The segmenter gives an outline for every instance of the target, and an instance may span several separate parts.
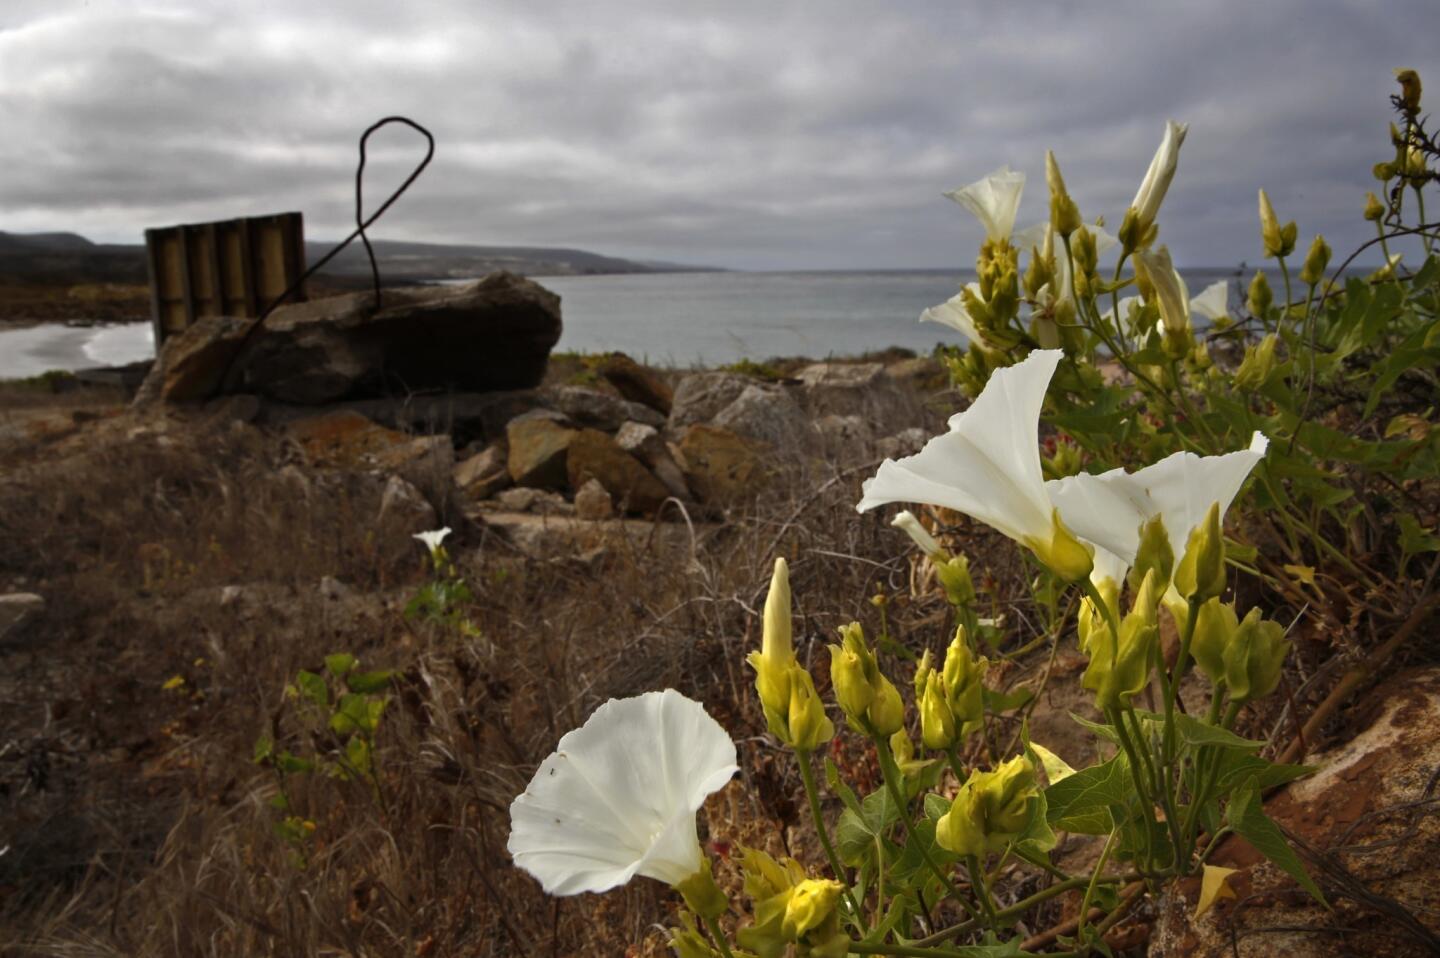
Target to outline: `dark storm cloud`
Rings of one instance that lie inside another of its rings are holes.
[[[342,235],[348,224],[357,134],[379,115],[404,112],[429,125],[440,142],[435,163],[377,232],[394,238],[581,246],[602,252],[749,267],[946,266],[970,263],[979,228],[939,194],[1008,162],[1031,175],[1021,222],[1044,216],[1043,150],[1054,148],[1083,212],[1119,221],[1169,117],[1192,124],[1177,179],[1161,215],[1162,235],[1182,262],[1225,264],[1259,258],[1254,190],[1266,185],[1282,215],[1345,246],[1369,235],[1358,217],[1371,163],[1384,157],[1391,66],[1426,68],[1436,15],[1425,0],[1389,4],[1300,2],[1175,4],[737,3],[709,6],[666,3],[185,3],[7,2],[0,26],[0,230],[74,229],[102,239],[136,239],[143,226],[301,208],[311,237]],[[376,137],[367,188],[377,203],[419,154],[414,136],[397,130]]]

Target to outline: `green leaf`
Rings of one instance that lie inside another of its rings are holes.
[[[1402,512],[1397,519],[1400,530],[1400,546],[1403,553],[1409,555],[1440,550],[1440,537],[1429,530],[1424,529],[1413,515]]]
[[[842,813],[836,828],[835,839],[837,850],[847,864],[858,865],[875,852],[875,839],[884,836],[892,826],[899,822],[900,810],[890,798],[888,789],[882,787],[866,797],[860,804],[859,814],[847,807]]]
[[[275,744],[273,738],[267,733],[261,733],[254,744],[252,760],[254,763],[259,764],[266,762],[273,754]]]
[[[314,762],[297,756],[287,750],[279,753],[275,758],[275,764],[284,774],[308,773],[314,769]]]
[[[346,686],[353,692],[363,694],[369,694],[381,691],[389,684],[397,673],[393,670],[377,670],[363,673],[351,673],[345,676]]]
[[[325,707],[329,705],[329,691],[324,680],[320,675],[301,669],[296,676],[296,685],[301,694],[318,706]]]
[[[1277,825],[1264,813],[1260,800],[1260,788],[1253,778],[1233,793],[1226,810],[1226,821],[1236,833],[1247,840],[1268,859],[1287,873],[1319,903],[1328,908],[1328,903]]]
[[[368,774],[371,768],[371,752],[370,747],[366,739],[358,735],[353,735],[347,742],[345,751],[347,763],[354,772],[361,774]]]
[[[354,693],[348,693],[341,696],[335,711],[331,716],[329,724],[331,729],[340,734],[344,734],[359,731],[372,736],[377,729],[380,716],[385,706],[384,700]]]
[[[1118,746],[1120,742],[1119,736],[1113,727],[1107,724],[1093,722],[1075,713],[1069,713],[1072,720],[1089,730],[1096,735]]]
[[[1052,830],[1088,834],[1107,834],[1113,826],[1113,818],[1109,810],[1112,805],[1127,805],[1133,797],[1134,790],[1127,759],[1122,755],[1118,755],[1107,762],[1081,770],[1044,790],[1047,806],[1047,822]]]
[[[1043,856],[1053,849],[1057,843],[1056,835],[1048,824],[1046,796],[1042,791],[1037,797],[1036,804],[1029,823],[1014,842],[1017,853],[1035,856]]]
[[[336,653],[325,656],[324,662],[328,671],[337,678],[342,678],[358,666],[358,660],[352,655],[348,653]]]
[[[1262,758],[1231,749],[1221,754],[1215,770],[1218,791],[1222,794],[1227,793],[1238,784],[1253,780],[1258,788],[1262,791],[1293,781],[1313,772],[1315,768],[1311,766],[1272,763]]]
[[[987,711],[994,713],[999,713],[1021,708],[1034,698],[1034,692],[1027,688],[1020,688],[1004,693],[982,686],[982,695],[983,703]]]
[[[1176,731],[1184,743],[1192,747],[1205,746],[1217,746],[1225,748],[1252,751],[1260,749],[1265,743],[1245,739],[1221,727],[1209,724],[1183,713],[1177,712],[1173,715]],[[1159,714],[1136,709],[1136,714],[1163,727],[1164,716]]]
[[[843,781],[833,760],[827,757],[824,763],[824,768],[827,786],[832,793],[839,797],[844,806],[858,816],[862,814],[858,798],[848,784]]]

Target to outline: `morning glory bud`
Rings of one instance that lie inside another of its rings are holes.
[[[870,724],[876,733],[887,738],[904,726],[904,704],[896,688],[888,678],[880,674],[878,682],[874,689],[874,696],[867,713]]]
[[[954,607],[965,607],[972,605],[976,598],[974,586],[968,568],[968,559],[962,555],[956,555],[945,561],[934,563],[936,574],[946,594],[947,599]]]
[[[920,708],[922,739],[927,748],[935,750],[947,750],[954,744],[956,731],[955,720],[943,693],[940,676],[932,671],[928,678],[925,691],[920,701]]]
[[[1331,250],[1321,235],[1317,235],[1314,239],[1305,259],[1300,275],[1301,281],[1308,286],[1318,285],[1324,276],[1324,272],[1331,257]]]
[[[1204,673],[1213,685],[1220,685],[1225,679],[1225,652],[1229,648],[1239,624],[1234,605],[1230,603],[1221,603],[1217,597],[1204,602],[1198,612],[1191,647],[1191,652],[1200,671]]]
[[[923,526],[915,515],[907,510],[902,510],[892,520],[891,525],[905,532],[927,557],[944,559],[947,553]]]
[[[1413,115],[1418,113],[1422,92],[1421,80],[1417,72],[1412,69],[1400,69],[1395,71],[1395,76],[1401,87],[1401,100],[1407,112]]]
[[[1046,176],[1051,195],[1050,205],[1051,217],[1051,225],[1057,235],[1067,238],[1083,225],[1077,205],[1069,195],[1052,150],[1046,152]]]
[[[1269,334],[1258,343],[1247,348],[1246,353],[1234,377],[1234,384],[1237,388],[1245,390],[1254,390],[1264,385],[1274,368],[1274,355],[1278,337],[1274,334]]]
[[[1161,515],[1157,514],[1141,526],[1139,544],[1134,565],[1127,576],[1130,587],[1138,591],[1142,586],[1149,571],[1155,570],[1158,583],[1168,584],[1171,580],[1174,563],[1173,549]]]
[[[1093,567],[1093,549],[1080,541],[1065,525],[1057,509],[1052,512],[1052,533],[1049,541],[1030,539],[1023,542],[1050,571],[1065,582],[1078,582],[1088,577]]]
[[[1380,221],[1385,214],[1386,208],[1371,190],[1366,192],[1366,203],[1364,211],[1364,218],[1369,221],[1376,222]]]
[[[839,882],[827,879],[807,879],[795,885],[786,908],[782,926],[787,938],[797,941],[819,926],[835,911],[841,892],[842,887]]]
[[[797,750],[812,751],[829,741],[834,736],[834,726],[825,713],[823,705],[814,687],[812,676],[797,664],[792,667],[790,679],[790,699],[788,711],[788,738],[780,737]]]
[[[788,579],[788,568],[784,558],[777,558],[763,613],[762,650],[747,655],[747,662],[755,669],[757,691],[773,733],[790,708],[791,694],[789,683],[791,668],[796,662],[792,643],[791,596]]]
[[[1284,636],[1285,629],[1278,623],[1262,619],[1258,609],[1251,609],[1236,631],[1224,654],[1226,683],[1232,702],[1242,703],[1264,696],[1274,689],[1280,678],[1284,660],[1291,646]]]
[[[729,908],[729,902],[724,892],[720,889],[713,876],[712,868],[709,858],[702,856],[700,869],[689,877],[680,881],[673,886],[681,895],[687,906],[696,913],[706,918],[713,919],[724,913]]]
[[[941,847],[960,855],[982,857],[988,853],[1001,851],[1027,827],[1034,812],[1039,791],[1033,765],[1027,757],[1018,756],[989,772],[973,772],[961,786],[948,811],[936,824],[936,841]]]
[[[1071,240],[1071,248],[1073,263],[1078,277],[1085,276],[1094,272],[1098,263],[1098,254],[1094,234],[1082,225],[1076,231]]]
[[[837,701],[847,718],[857,727],[860,719],[864,716],[875,696],[875,691],[866,675],[863,659],[856,650],[842,646],[829,645],[832,657],[831,668],[831,680]]]
[[[1204,521],[1191,531],[1184,556],[1177,567],[1174,576],[1174,585],[1182,597],[1202,601],[1223,594],[1226,584],[1224,539],[1221,528],[1219,503],[1215,502],[1211,507]]]
[[[917,664],[914,679],[914,687],[915,697],[918,702],[923,695],[928,678],[933,669],[933,656],[928,648],[923,653],[921,658]]]
[[[1296,228],[1293,222],[1289,223],[1282,227],[1279,223],[1268,195],[1264,189],[1259,189],[1259,211],[1265,255],[1269,257],[1284,257],[1294,251],[1295,232]]]
[[[1158,646],[1157,608],[1160,590],[1156,573],[1152,568],[1132,604],[1131,610],[1120,624],[1120,635],[1117,640],[1107,624],[1091,631],[1086,652],[1091,658],[1081,680],[1082,687],[1095,692],[1097,703],[1104,711],[1125,705],[1148,684],[1151,666]]]
[[[988,660],[982,657],[978,659],[971,653],[963,626],[957,629],[956,635],[947,650],[943,670],[941,686],[944,690],[949,710],[962,735],[967,724],[981,720],[983,716],[983,678],[988,668]]]
[[[1273,294],[1267,278],[1263,271],[1257,270],[1248,290],[1247,306],[1252,315],[1264,319],[1273,304]]]
[[[1038,249],[1032,247],[1030,260],[1024,279],[1024,287],[1028,298],[1033,300],[1038,298],[1040,290],[1045,286],[1052,282],[1053,276],[1048,258]]]

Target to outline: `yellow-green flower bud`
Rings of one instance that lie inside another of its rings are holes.
[[[943,562],[934,562],[936,574],[946,594],[947,600],[956,607],[967,607],[973,604],[976,598],[974,586],[968,568],[968,559],[962,555],[956,555]]]
[[[842,889],[839,882],[827,879],[807,879],[795,886],[786,907],[782,926],[786,937],[793,941],[799,940],[818,927],[835,911]]]
[[[724,913],[729,907],[728,899],[714,879],[710,859],[702,855],[700,869],[690,876],[674,885],[675,890],[681,894],[687,906],[693,911],[706,918],[713,919]]]
[[[1080,541],[1064,524],[1057,509],[1052,512],[1052,535],[1048,542],[1036,539],[1027,539],[1022,543],[1036,555],[1037,559],[1059,578],[1067,582],[1078,582],[1088,577],[1093,567],[1093,549]]]
[[[1141,526],[1139,544],[1134,564],[1127,577],[1132,590],[1138,590],[1142,587],[1148,572],[1155,570],[1157,582],[1163,586],[1171,581],[1175,558],[1161,515],[1157,514]]]
[[[922,740],[927,748],[934,750],[947,750],[954,744],[956,736],[956,723],[942,689],[940,676],[932,671],[920,702]]]
[[[982,857],[988,853],[1000,851],[1027,827],[1034,812],[1039,791],[1033,765],[1026,756],[1018,756],[990,772],[973,772],[959,790],[948,812],[937,822],[936,841],[941,847],[960,855]]]
[[[1406,111],[1413,116],[1419,112],[1422,90],[1422,85],[1418,73],[1412,69],[1399,69],[1395,71],[1395,76],[1401,88],[1401,101]]]
[[[915,756],[915,747],[906,730],[902,728],[890,736],[889,741],[890,750],[903,776],[908,779],[913,777],[932,764],[931,760],[921,759],[917,760]]]
[[[1082,686],[1096,694],[1097,704],[1104,710],[1125,705],[1148,684],[1151,667],[1158,649],[1157,609],[1160,589],[1156,572],[1152,568],[1134,599],[1130,613],[1121,622],[1118,642],[1114,639],[1112,630],[1107,626],[1091,631],[1087,650],[1090,660],[1082,679]]]
[[[904,705],[898,690],[888,678],[880,674],[878,683],[874,688],[874,695],[867,712],[871,727],[876,733],[887,738],[904,726]]]
[[[983,679],[988,669],[988,660],[982,657],[978,659],[971,653],[963,626],[957,628],[957,632],[946,652],[941,683],[949,709],[960,735],[964,735],[966,725],[980,721],[983,717]]]
[[[1416,179],[1424,177],[1427,171],[1427,166],[1425,160],[1425,155],[1417,146],[1411,146],[1406,150],[1404,158],[1404,172],[1406,176]]]
[[[1274,368],[1275,362],[1274,356],[1278,338],[1275,334],[1269,334],[1258,343],[1247,348],[1245,355],[1234,377],[1234,384],[1236,388],[1248,391],[1256,390],[1267,382]]]
[[[1379,181],[1384,182],[1396,176],[1397,168],[1396,164],[1389,162],[1376,163],[1372,168],[1372,175]]]
[[[1248,290],[1247,306],[1253,316],[1264,319],[1273,304],[1274,297],[1267,278],[1263,271],[1257,270]]]
[[[1272,204],[1265,190],[1261,189],[1259,193],[1259,211],[1265,255],[1269,257],[1283,257],[1293,253],[1296,227],[1293,222],[1280,226]]]
[[[1301,281],[1308,286],[1318,285],[1324,277],[1324,273],[1331,256],[1331,249],[1321,236],[1317,235],[1314,239],[1303,264],[1300,274]]]
[[[1024,287],[1027,297],[1033,300],[1037,298],[1041,289],[1052,281],[1053,275],[1048,257],[1038,249],[1032,247],[1029,263],[1024,279]]]
[[[923,653],[921,658],[917,664],[914,679],[914,685],[915,697],[917,701],[923,696],[928,677],[934,671],[933,664],[933,657],[931,651],[927,648]]]
[[[813,680],[808,671],[797,664],[792,667],[789,684],[791,696],[788,711],[788,738],[781,736],[791,746],[802,751],[813,751],[830,740],[834,734],[834,725],[825,713],[824,707],[813,685]]]
[[[1082,653],[1093,656],[1092,647],[1092,637],[1098,632],[1109,632],[1109,620],[1105,611],[1097,607],[1089,597],[1081,598],[1080,606],[1077,612],[1077,645]],[[1111,613],[1118,617],[1119,583],[1107,577],[1094,584]]]
[[[1069,195],[1052,150],[1046,153],[1046,176],[1051,196],[1050,206],[1051,214],[1051,225],[1055,233],[1062,237],[1068,237],[1081,227],[1082,221],[1078,208]]]
[[[1174,584],[1181,597],[1202,601],[1223,594],[1226,586],[1225,551],[1218,502],[1213,503],[1204,521],[1191,531],[1187,543],[1187,549],[1174,574]]]
[[[671,936],[668,943],[677,958],[716,958],[717,954],[696,926],[694,915],[687,911],[682,911],[680,915],[682,928],[670,928]]]
[[[1082,225],[1074,234],[1071,239],[1071,252],[1077,277],[1091,274],[1095,271],[1098,261],[1098,254],[1094,234],[1087,228]]]
[[[1242,703],[1264,696],[1274,689],[1278,682],[1290,644],[1284,637],[1284,629],[1279,623],[1262,619],[1258,609],[1252,609],[1239,626],[1224,654],[1226,683],[1232,702]]]
[[[875,697],[875,691],[866,675],[864,662],[861,655],[853,649],[831,644],[829,648],[832,656],[831,669],[831,680],[837,701],[848,719],[855,724],[865,714]]]
[[[1147,224],[1141,220],[1140,211],[1132,205],[1126,212],[1122,220],[1118,235],[1124,254],[1128,255],[1136,250],[1150,245],[1158,234],[1158,225],[1152,221]]]
[[[1233,639],[1239,624],[1234,604],[1223,603],[1217,598],[1211,598],[1199,607],[1191,647],[1191,652],[1200,671],[1204,673],[1213,685],[1218,685],[1225,680],[1225,654]]]
[[[790,669],[796,662],[792,644],[791,596],[788,579],[788,568],[784,558],[777,558],[763,613],[762,650],[747,655],[747,662],[755,669],[757,691],[773,732],[775,722],[789,710],[791,697],[789,683]]]
[[[1383,217],[1387,208],[1383,205],[1372,191],[1367,191],[1366,196],[1366,203],[1364,211],[1364,218],[1369,221],[1376,222],[1380,221]]]

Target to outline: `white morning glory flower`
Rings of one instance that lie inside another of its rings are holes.
[[[1167,121],[1165,133],[1131,205],[1137,212],[1139,231],[1142,236],[1155,221],[1162,202],[1174,177],[1178,163],[1178,153],[1188,130],[1188,125]]]
[[[971,407],[949,419],[949,431],[931,439],[918,454],[899,460],[885,460],[874,478],[866,481],[858,512],[891,502],[917,502],[943,506],[969,515],[1022,544],[1064,578],[1075,579],[1090,574],[1091,556],[1061,524],[1043,479],[1038,444],[1038,422],[1046,390],[1063,353],[1059,350],[1036,350],[1019,364],[995,371]]]
[[[1138,550],[1141,525],[1160,515],[1177,562],[1184,553],[1192,530],[1204,520],[1211,505],[1218,501],[1222,517],[1255,465],[1264,457],[1269,439],[1256,431],[1248,449],[1217,456],[1200,457],[1190,452],[1180,452],[1131,474],[1120,468],[1098,475],[1077,475],[1047,482],[1048,493],[1061,512],[1062,519],[1078,536],[1114,554],[1128,566],[1133,564]]]
[[[570,731],[542,763],[526,789],[511,805],[511,832],[507,847],[515,863],[539,880],[547,894],[564,895],[602,891],[625,884],[637,874],[675,885],[700,873],[706,863],[697,836],[695,816],[708,795],[721,788],[737,772],[735,743],[699,703],[669,689],[605,703],[578,729]]]
[[[431,553],[433,553],[440,548],[443,541],[452,531],[448,526],[440,529],[418,533],[412,536],[422,542]]]
[[[964,187],[943,194],[967,209],[979,219],[986,232],[986,239],[992,242],[1008,241],[1012,233],[1025,180],[1025,173],[1011,170],[1007,164],[976,182]]]
[[[965,306],[962,294],[957,294],[945,303],[925,309],[920,316],[920,322],[933,322],[948,326],[962,334],[972,344],[979,345],[983,342],[973,320]],[[973,282],[966,285],[978,298],[980,295],[980,285]]]

